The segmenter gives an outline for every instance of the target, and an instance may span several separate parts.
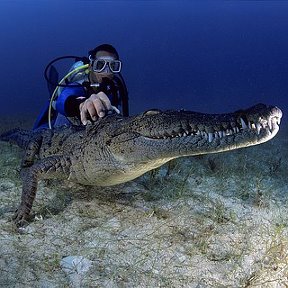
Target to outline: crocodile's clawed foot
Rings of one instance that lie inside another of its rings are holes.
[[[16,210],[14,215],[12,219],[17,226],[17,227],[21,227],[28,224],[29,223],[29,219],[31,219],[30,212],[27,208],[20,205],[18,209]]]

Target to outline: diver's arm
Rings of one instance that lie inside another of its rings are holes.
[[[94,121],[98,119],[99,116],[101,118],[104,117],[109,110],[114,110],[118,113],[115,109],[111,104],[110,100],[106,94],[101,91],[96,94],[92,94],[89,98],[79,105],[81,122],[85,125],[86,125],[88,120],[91,119]]]
[[[56,107],[55,107],[58,112],[67,117],[79,116],[80,113],[79,108],[80,103],[82,103],[86,98],[86,93],[83,87],[79,86],[80,87],[67,87],[62,90],[60,94],[56,100]]]
[[[64,88],[58,97],[56,101],[56,110],[63,115],[67,117],[71,117],[75,116],[80,117],[82,124],[86,125],[88,120],[96,120],[105,116],[108,111],[113,110],[118,113],[120,112],[116,107],[112,106],[110,100],[106,94],[101,91],[97,93],[93,93],[89,98],[87,98],[85,89],[80,86],[78,87],[68,87]]]

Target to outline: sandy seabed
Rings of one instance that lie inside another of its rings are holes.
[[[35,220],[24,228],[17,229],[11,220],[14,211],[19,203],[21,192],[21,181],[19,175],[19,164],[21,160],[21,149],[0,141],[0,287],[200,287],[288,287],[288,163],[288,131],[281,127],[279,134],[272,140],[264,144],[230,152],[178,159],[129,183],[108,188],[86,187],[56,180],[40,182],[34,206]],[[6,118],[1,120],[1,131],[13,126],[31,127],[29,120],[18,119],[12,122]]]

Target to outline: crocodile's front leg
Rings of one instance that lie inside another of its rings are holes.
[[[35,158],[36,155],[39,154],[40,146],[41,148],[43,138],[41,134],[38,134],[33,140],[29,142],[25,150],[24,156],[22,161],[21,166],[22,168],[27,167],[29,167],[33,165]]]
[[[41,179],[57,178],[68,179],[69,175],[71,164],[70,158],[62,156],[53,156],[46,158],[35,164],[30,167],[24,168],[21,171],[23,186],[22,191],[21,202],[15,214],[14,220],[18,227],[24,225],[27,220],[31,210],[36,195],[37,189],[38,180]]]

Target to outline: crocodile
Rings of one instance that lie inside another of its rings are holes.
[[[152,109],[135,116],[125,117],[115,114],[107,116],[85,126],[64,126],[53,129],[42,129],[34,132],[17,128],[4,133],[0,136],[0,140],[13,143],[25,149],[21,165],[22,189],[21,203],[15,213],[14,220],[18,226],[24,225],[29,217],[36,194],[38,180],[43,179],[55,178],[64,179],[86,185],[105,186],[115,185],[129,181],[138,177],[148,171],[158,167],[171,160],[180,157],[222,152],[263,143],[273,138],[278,132],[282,112],[278,107],[262,104],[258,104],[247,109],[225,114],[207,114],[183,110],[177,111],[170,110],[166,111]]]

